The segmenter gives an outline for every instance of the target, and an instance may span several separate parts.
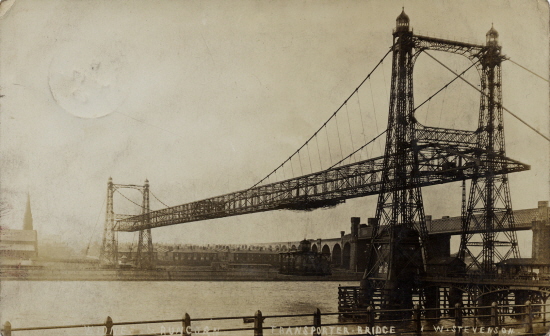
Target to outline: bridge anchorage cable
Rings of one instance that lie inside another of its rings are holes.
[[[460,75],[455,72],[437,59],[425,51],[424,52],[424,53],[451,72],[461,79],[474,89],[479,92],[484,96],[488,98],[491,98],[488,95],[479,89],[474,85]],[[549,142],[550,142],[550,138],[542,133],[522,119],[514,113],[505,107],[501,106],[503,110],[504,110],[521,122],[536,133],[545,139]]]
[[[547,82],[550,82],[549,80],[541,76],[525,67],[519,64],[510,58],[508,57],[506,57],[506,61],[507,60],[523,69],[539,78]]]

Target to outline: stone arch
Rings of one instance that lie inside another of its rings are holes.
[[[292,250],[296,250],[297,249],[296,245],[292,245],[291,248]]]
[[[341,263],[341,259],[342,251],[340,246],[338,243],[334,245],[332,253],[332,263],[335,267],[339,267]]]
[[[350,269],[351,251],[351,244],[348,242],[347,241],[344,245],[343,251],[342,254],[342,267],[346,269]]]
[[[324,254],[329,254],[329,255],[331,254],[330,249],[330,248],[326,243],[322,248],[321,252]]]
[[[311,247],[311,251],[314,252],[318,252],[318,248],[316,244],[313,244]]]

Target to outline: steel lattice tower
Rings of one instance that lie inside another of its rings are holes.
[[[116,237],[115,226],[115,218],[113,201],[113,197],[115,188],[111,177],[109,177],[107,188],[107,193],[106,210],[105,221],[102,244],[102,248],[100,254],[100,263],[104,265],[116,266],[118,263],[118,246]]]
[[[467,208],[463,216],[463,228],[459,254],[463,259],[467,256],[472,257],[472,262],[469,266],[469,270],[476,270],[482,274],[495,274],[497,263],[510,257],[519,257],[516,234],[513,230],[514,220],[507,174],[495,174],[496,167],[495,158],[496,154],[506,156],[503,119],[502,96],[501,62],[506,58],[501,53],[501,48],[498,44],[498,33],[492,26],[486,35],[486,50],[480,58],[481,92],[480,108],[477,135],[477,150],[476,157],[487,164],[480,166],[479,177],[473,177],[470,188]],[[481,233],[481,242],[473,240],[472,231]]]
[[[417,121],[414,117],[413,82],[414,45],[413,34],[409,29],[409,18],[403,11],[397,19],[397,27],[393,34],[394,39],[390,102],[382,180],[382,189],[378,198],[372,248],[366,277],[371,280],[363,284],[367,289],[367,296],[372,298],[376,289],[380,290],[382,306],[387,309],[402,309],[412,307],[412,290],[417,286],[416,281],[424,271],[425,250],[422,245],[426,240],[427,234],[421,189],[419,185],[418,152],[416,134]]]
[[[366,303],[371,305],[375,296],[380,295],[380,303],[384,308],[410,307],[412,303],[412,291],[421,290],[422,285],[419,280],[424,271],[428,256],[426,245],[427,238],[420,182],[422,176],[419,172],[419,146],[426,139],[417,137],[427,128],[419,124],[414,117],[413,82],[413,68],[416,57],[424,50],[435,50],[449,52],[465,56],[476,65],[480,74],[481,93],[478,127],[467,141],[473,146],[465,150],[461,156],[471,162],[465,164],[458,161],[451,164],[456,167],[463,167],[464,172],[471,170],[472,181],[467,204],[463,202],[462,214],[463,220],[459,257],[465,260],[466,256],[473,258],[468,271],[477,271],[481,274],[494,274],[496,262],[519,256],[512,209],[507,175],[509,162],[501,159],[506,157],[504,135],[501,78],[501,62],[505,59],[498,44],[498,33],[492,28],[488,32],[485,46],[414,35],[409,28],[409,18],[403,11],[397,19],[397,26],[394,34],[391,93],[381,191],[379,195],[369,261],[362,286],[364,290]],[[475,233],[481,233],[481,241],[474,241]],[[450,135],[457,131],[449,130],[441,131]]]
[[[154,255],[153,250],[151,228],[139,231],[139,237],[137,253],[137,267],[142,268],[152,268],[154,265]],[[144,225],[148,224],[148,214],[150,211],[149,186],[149,182],[146,178],[145,182],[144,187],[142,191],[143,195],[142,212]]]
[[[105,266],[115,267],[118,266],[118,245],[116,229],[117,224],[117,220],[132,216],[130,215],[119,215],[114,213],[114,192],[119,189],[123,188],[139,190],[142,194],[142,199],[141,212],[144,226],[148,223],[148,213],[150,212],[149,191],[149,181],[145,180],[144,186],[137,185],[113,184],[111,176],[108,181],[107,192],[107,201],[105,221],[101,252],[100,253],[100,263]],[[154,257],[153,250],[151,229],[139,230],[139,237],[136,260],[137,262],[137,267],[144,268],[150,268],[154,266]]]

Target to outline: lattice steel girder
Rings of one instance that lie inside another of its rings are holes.
[[[430,234],[457,234],[461,233],[462,225],[460,220],[450,220],[434,225],[433,223],[430,229]],[[519,231],[520,230],[532,230],[532,222],[524,222],[519,223],[515,223],[515,225],[511,228],[508,222],[503,222],[503,225],[495,229],[496,232],[501,232],[513,230]],[[467,232],[469,234],[478,234],[484,232],[484,228],[480,226],[476,227],[470,226]],[[497,220],[501,221],[506,215],[504,211],[500,211],[495,213]],[[481,214],[475,214],[472,223],[481,222],[483,218]]]
[[[477,142],[477,133],[472,131],[451,129],[432,127],[423,126],[416,129],[416,135],[420,142],[428,143],[432,142],[440,144],[457,145],[475,145]]]
[[[454,41],[438,38],[424,36],[418,35],[413,36],[414,47],[419,50],[424,50],[424,49],[447,52],[462,55],[470,59],[477,59],[484,53],[487,48],[486,46],[469,43]]]
[[[136,215],[122,214],[115,214],[115,218],[117,221],[133,217]]]
[[[283,181],[176,206],[147,213],[149,221],[144,221],[141,215],[119,220],[116,231],[134,231],[183,223],[281,209],[311,210],[317,208],[337,205],[347,199],[378,194],[381,189],[381,174],[383,167],[383,156]],[[413,148],[419,152],[420,186],[426,186],[471,179],[480,169],[479,164],[471,159],[472,145],[449,146],[449,142],[419,144]],[[501,167],[500,174],[529,170],[528,165],[498,155],[493,158],[496,166]],[[454,137],[445,134],[440,132],[441,137]],[[456,165],[448,165],[449,161]]]
[[[512,243],[508,241],[495,241],[491,243],[495,246],[510,246]],[[483,242],[471,242],[471,241],[466,244],[469,246],[484,246],[485,243]]]

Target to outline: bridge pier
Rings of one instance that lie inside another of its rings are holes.
[[[358,245],[359,230],[360,222],[360,217],[351,217],[351,229],[350,254],[349,269],[356,272],[358,271],[359,246]]]
[[[549,216],[548,201],[538,201],[538,214],[536,220],[532,224],[533,241],[532,244],[532,258],[539,263],[544,263],[550,265],[550,223]],[[550,273],[550,269],[549,268],[546,272]]]
[[[447,258],[450,257],[450,249],[451,235],[428,235],[427,251],[428,257],[428,262],[433,258],[439,258],[443,257]]]
[[[450,257],[451,250],[450,245],[451,238],[451,234],[432,234],[428,236],[428,243],[426,244],[428,260],[426,262],[433,258],[440,257]],[[432,215],[426,215],[426,226],[428,230],[432,230]]]

